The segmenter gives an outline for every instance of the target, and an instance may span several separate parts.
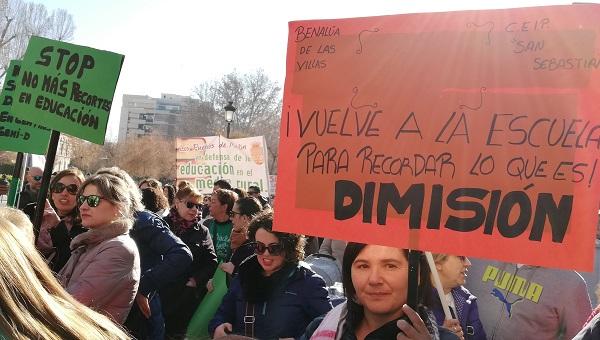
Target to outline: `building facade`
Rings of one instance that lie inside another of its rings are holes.
[[[123,99],[120,121],[118,139],[119,142],[132,138],[148,135],[157,135],[172,138],[176,138],[176,127],[179,115],[184,112],[199,104],[199,100],[186,96],[171,94],[161,94],[160,98],[155,98],[144,95],[132,95],[124,94]]]

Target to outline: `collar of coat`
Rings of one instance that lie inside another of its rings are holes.
[[[87,231],[75,237],[71,242],[70,247],[72,250],[77,248],[81,246],[87,246],[97,244],[108,239],[110,239],[120,235],[127,234],[131,226],[131,222],[124,219],[119,219],[107,225],[102,227],[90,229]]]

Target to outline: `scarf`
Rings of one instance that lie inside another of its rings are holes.
[[[257,257],[255,256],[250,258],[241,265],[239,269],[240,283],[246,301],[253,303],[258,303],[266,301],[274,294],[278,292],[286,283],[288,279],[293,273],[296,266],[290,263],[286,263],[283,267],[270,276],[263,276],[263,269],[259,263]]]
[[[345,322],[347,312],[346,305],[346,301],[337,306],[328,313],[326,315],[318,327],[314,332],[310,340],[329,340],[340,339],[341,335],[341,330]]]
[[[172,222],[172,230],[175,235],[179,236],[193,228],[199,221],[199,216],[196,216],[193,221],[188,221],[182,218],[177,211],[177,207],[172,207],[169,212],[169,216]]]

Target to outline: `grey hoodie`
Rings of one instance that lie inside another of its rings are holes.
[[[579,274],[571,270],[562,270],[524,265],[519,268],[514,264],[484,261],[471,259],[472,265],[468,272],[467,287],[478,299],[480,318],[489,339],[507,340],[530,339],[571,339],[579,332],[591,311],[591,305],[584,280]]]

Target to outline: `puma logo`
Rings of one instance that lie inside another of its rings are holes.
[[[501,291],[496,288],[494,288],[491,293],[494,296],[500,300],[505,306],[508,313],[509,319],[511,316],[511,310],[513,305],[518,302],[522,300],[523,300],[523,298],[519,298],[512,302],[509,302],[506,298],[502,293]]]

